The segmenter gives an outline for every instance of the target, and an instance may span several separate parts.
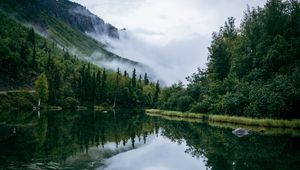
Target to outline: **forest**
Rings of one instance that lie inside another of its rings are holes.
[[[159,82],[151,82],[147,74],[141,75],[137,75],[136,70],[128,72],[126,69],[122,74],[119,69],[115,72],[110,70],[106,70],[90,63],[71,54],[67,49],[61,48],[54,42],[50,41],[36,33],[33,28],[28,28],[23,26],[10,17],[3,13],[0,13],[0,63],[1,89],[8,91],[7,94],[0,94],[0,108],[5,109],[9,108],[12,109],[32,109],[32,106],[37,104],[39,99],[41,99],[42,105],[59,106],[63,108],[74,108],[79,105],[90,106],[108,106],[132,108],[133,107],[155,107],[160,89]],[[9,92],[11,88],[15,89],[19,88],[26,89],[21,92]],[[29,90],[35,90],[35,93],[30,93]]]
[[[188,83],[186,87],[182,82],[175,83],[171,87],[163,89],[159,98],[158,106],[160,109],[213,114],[223,114],[239,116],[256,117],[289,118],[300,118],[300,40],[300,3],[296,0],[285,1],[275,0],[271,0],[262,8],[249,8],[244,12],[244,17],[240,26],[236,27],[234,18],[230,17],[220,29],[219,31],[212,34],[212,40],[209,49],[207,68],[199,68],[198,71],[187,78]]]

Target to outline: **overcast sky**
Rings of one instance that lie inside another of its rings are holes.
[[[120,29],[126,27],[126,31],[119,42],[112,42],[114,47],[112,51],[124,57],[145,63],[154,69],[167,84],[171,84],[180,80],[184,81],[184,78],[196,71],[197,67],[205,68],[207,60],[208,52],[207,48],[210,44],[212,32],[217,31],[224,23],[228,17],[233,16],[236,20],[236,25],[239,25],[247,6],[263,6],[267,0],[74,0],[75,2],[80,3],[96,15]]]

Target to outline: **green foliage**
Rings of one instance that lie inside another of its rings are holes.
[[[264,8],[249,8],[246,12],[240,28],[235,28],[233,18],[229,18],[225,25],[220,29],[218,33],[213,33],[212,42],[209,48],[209,57],[208,68],[204,70],[199,69],[198,72],[187,78],[189,83],[186,88],[174,88],[174,86],[164,89],[161,94],[159,107],[163,109],[182,110],[182,104],[176,105],[176,103],[181,103],[184,98],[185,111],[189,110],[195,112],[236,115],[240,116],[263,117],[294,118],[299,118],[300,100],[299,94],[300,88],[300,60],[299,56],[300,52],[300,5],[299,1],[291,1],[269,0]]]
[[[49,93],[48,86],[48,81],[46,76],[43,72],[37,79],[35,83],[35,89],[39,98],[43,102],[47,102],[48,100]]]
[[[85,61],[80,60],[75,56],[70,54],[68,51],[58,48],[56,44],[51,42],[35,33],[33,29],[29,29],[21,25],[6,15],[0,12],[0,55],[0,75],[8,79],[14,80],[12,84],[16,84],[20,82],[26,86],[32,87],[34,83],[33,80],[37,79],[35,84],[37,93],[40,98],[49,105],[60,106],[64,108],[73,108],[79,105],[113,105],[116,107],[153,107],[155,100],[159,93],[159,85],[148,84],[146,75],[146,81],[137,81],[135,70],[131,78],[127,73],[122,77],[119,71],[116,73],[98,67]],[[9,104],[0,103],[2,108],[9,108],[12,103],[9,98]],[[23,98],[18,99],[23,100]]]
[[[22,92],[18,91],[19,92],[9,92],[6,94],[0,94],[0,109],[4,110],[13,109],[32,109],[32,105],[36,104],[37,103],[37,99],[35,95],[31,93],[26,92]]]
[[[65,108],[72,109],[77,108],[77,107],[79,103],[76,99],[71,97],[67,97],[67,98],[63,100],[63,102],[62,106]]]

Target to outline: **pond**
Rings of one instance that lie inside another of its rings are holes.
[[[0,169],[71,169],[126,170],[167,170],[232,169],[300,169],[300,138],[298,133],[266,133],[254,131],[250,131],[250,135],[239,138],[232,134],[232,128],[228,127],[214,126],[199,122],[193,122],[178,120],[170,120],[155,116],[148,116],[143,111],[135,110],[124,110],[113,112],[75,111],[28,112],[0,112]]]

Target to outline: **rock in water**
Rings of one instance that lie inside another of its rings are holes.
[[[242,137],[248,135],[249,135],[249,134],[248,130],[242,128],[238,128],[232,131],[232,133],[238,137]]]

